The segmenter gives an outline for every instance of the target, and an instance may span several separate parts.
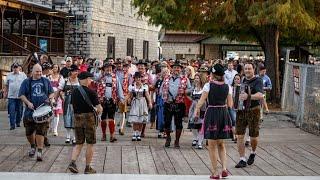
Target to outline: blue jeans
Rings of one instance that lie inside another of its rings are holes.
[[[16,125],[20,125],[21,120],[23,111],[23,108],[22,103],[20,99],[16,99],[10,98],[8,100],[8,111],[10,123],[10,127],[13,128],[15,128]]]
[[[235,128],[236,120],[236,110],[232,108],[228,108],[229,113],[231,120],[233,128],[234,126]]]

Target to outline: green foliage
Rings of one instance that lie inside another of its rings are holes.
[[[191,31],[193,30],[210,34],[221,35],[226,36],[232,39],[251,39],[258,36],[253,34],[253,30],[263,37],[265,27],[269,25],[277,25],[280,31],[280,38],[281,42],[285,42],[291,44],[297,44],[309,42],[320,42],[320,0],[133,0],[134,6],[139,8],[138,14],[150,17],[150,23],[157,25],[162,25],[165,29]]]

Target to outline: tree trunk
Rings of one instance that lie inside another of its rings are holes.
[[[279,30],[277,26],[275,25],[268,25],[267,27],[266,25],[265,38],[265,43],[264,41],[265,49],[264,48],[265,56],[265,65],[267,69],[267,73],[270,78],[272,82],[273,87],[271,93],[271,101],[276,103],[280,103],[281,96],[280,91],[280,82],[279,61],[279,53],[278,48],[279,34]]]

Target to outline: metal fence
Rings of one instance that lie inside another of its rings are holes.
[[[301,128],[307,131],[315,134],[320,135],[320,66],[311,65],[288,62],[286,62],[283,85],[282,94],[282,101],[281,106],[283,111],[287,111],[287,112],[294,117],[296,126]]]

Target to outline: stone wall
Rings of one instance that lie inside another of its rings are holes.
[[[91,3],[93,3],[91,31],[90,48],[90,52],[91,56],[103,59],[107,57],[107,42],[108,36],[115,37],[115,57],[123,57],[127,55],[127,38],[133,39],[133,55],[139,59],[143,58],[143,41],[149,41],[149,59],[157,59],[158,40],[158,36],[159,28],[152,26],[148,25],[146,18],[139,18],[134,14],[138,11],[132,7],[130,1],[126,0],[121,1],[114,0],[114,6],[112,0],[103,1],[95,0]]]
[[[0,68],[1,70],[10,71],[11,65],[15,62],[20,63],[18,64],[22,64],[26,57],[27,56],[0,56]]]
[[[198,43],[161,43],[162,52],[162,56],[167,59],[171,58],[176,59],[176,55],[178,54],[182,54],[184,58],[191,59],[191,58],[195,58],[200,55],[200,44]]]

